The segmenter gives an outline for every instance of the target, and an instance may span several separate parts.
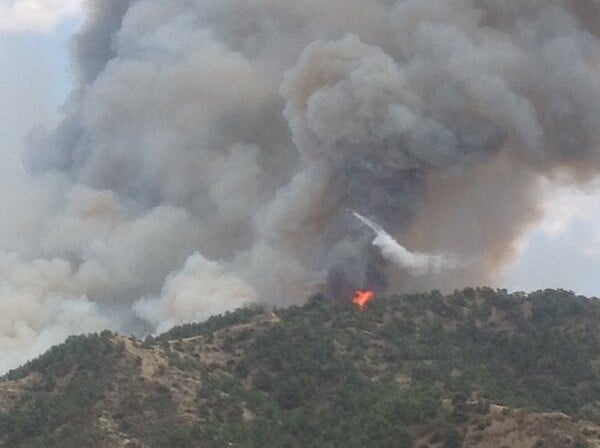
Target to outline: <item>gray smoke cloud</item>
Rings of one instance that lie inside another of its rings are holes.
[[[0,217],[8,232],[1,236],[0,344],[0,370],[6,370],[70,333],[107,327],[135,333],[161,331],[173,325],[252,302],[285,305],[300,301],[314,292],[324,292],[339,300],[349,300],[357,288],[402,291],[488,283],[512,257],[516,239],[540,217],[540,178],[583,184],[595,176],[600,166],[600,52],[599,3],[594,0],[317,0],[88,0],[87,19],[72,45],[78,81],[55,128],[32,133],[23,159],[29,173],[23,189],[13,192],[11,212]],[[371,243],[371,232],[345,212],[350,207],[374,219],[411,252],[456,254],[473,262],[450,272],[431,272],[421,278],[388,263]]]

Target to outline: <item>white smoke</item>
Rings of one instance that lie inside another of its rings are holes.
[[[114,329],[142,334],[256,301],[279,305],[295,304],[317,290],[347,301],[358,288],[405,290],[457,287],[490,281],[511,258],[518,236],[541,216],[539,180],[558,177],[577,186],[591,180],[600,168],[600,5],[594,0],[505,1],[493,0],[171,0],[87,0],[85,23],[73,43],[77,82],[56,128],[31,133],[23,159],[28,173],[18,187],[2,184],[0,250],[8,260],[0,281],[3,286],[2,307],[24,311],[0,313],[0,340],[0,368],[2,372],[47,347],[65,334],[96,329],[109,324]],[[376,219],[388,232],[375,237],[381,252],[373,248],[367,230],[352,228],[346,207]],[[466,261],[445,274],[448,258],[427,255],[448,253]],[[416,252],[407,251],[388,235],[394,235]],[[393,270],[383,257],[406,268]]]
[[[59,24],[64,19],[76,15],[80,10],[81,0],[2,0],[0,3],[0,32],[21,32],[26,31],[49,32]]]
[[[432,273],[439,273],[445,269],[453,269],[459,267],[459,260],[454,257],[448,255],[434,254],[429,254],[409,251],[398,242],[378,224],[355,211],[350,211],[354,216],[372,230],[376,235],[372,243],[380,249],[382,254],[385,259],[407,270],[411,275],[420,276]]]
[[[68,263],[57,259],[49,260],[35,260],[28,264],[22,262],[17,255],[1,253],[0,261],[0,373],[17,366],[45,350],[51,345],[61,342],[68,336],[74,333],[97,331],[111,327],[111,322],[99,309],[98,305],[85,298],[86,285],[82,278],[76,278]]]
[[[170,274],[167,278],[160,298],[143,298],[133,304],[134,311],[142,318],[156,325],[156,332],[160,333],[180,324],[193,321],[202,321],[229,308],[240,308],[256,302],[255,292],[246,284],[227,272],[219,265],[206,259],[201,255],[196,253],[189,257],[181,271]]]

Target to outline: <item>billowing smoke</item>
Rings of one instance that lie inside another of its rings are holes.
[[[23,160],[28,171],[23,188],[13,190],[1,215],[0,370],[5,370],[72,332],[93,330],[106,326],[128,332],[151,332],[254,301],[283,305],[297,302],[314,292],[324,292],[339,300],[349,300],[358,288],[405,290],[454,287],[492,281],[500,268],[512,258],[516,239],[540,217],[539,188],[541,178],[580,183],[590,180],[600,168],[600,25],[600,3],[592,0],[196,0],[88,0],[88,18],[72,45],[78,82],[64,108],[64,117],[55,129],[32,132]],[[344,210],[355,209],[374,219],[411,252],[453,254],[472,262],[451,272],[432,272],[420,277],[387,262],[372,242],[371,232]]]
[[[182,270],[174,274],[168,276],[160,298],[141,299],[133,305],[134,311],[141,317],[156,326],[158,332],[163,332],[182,322],[204,320],[213,315],[222,312],[224,304],[229,308],[241,308],[256,302],[255,291],[236,277],[224,271],[222,267],[216,263],[208,261],[201,255],[197,253],[188,258]]]

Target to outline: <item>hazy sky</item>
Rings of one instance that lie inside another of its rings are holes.
[[[4,172],[12,172],[17,168],[22,139],[34,125],[50,123],[54,119],[70,88],[71,83],[68,50],[68,39],[77,27],[77,9],[73,5],[77,2],[43,0],[26,1],[0,0],[0,99],[0,128],[2,155],[0,166]],[[63,6],[70,3],[70,7]]]
[[[39,124],[50,124],[60,113],[59,109],[69,91],[71,82],[68,51],[69,37],[77,28],[80,9],[78,0],[0,0],[0,137],[1,158],[0,163],[1,186],[10,186],[2,189],[4,195],[18,187],[21,169],[19,159],[23,138],[30,129]],[[549,287],[560,287],[588,295],[600,295],[600,188],[591,188],[587,192],[555,187],[547,190],[546,217],[522,239],[520,256],[507,270],[504,281],[496,286],[514,290],[532,290]],[[0,213],[11,213],[4,207]]]

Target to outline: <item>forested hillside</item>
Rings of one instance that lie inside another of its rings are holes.
[[[211,318],[206,322],[178,327],[160,336],[142,341],[109,333],[73,337],[30,363],[9,373],[0,382],[0,446],[13,447],[348,447],[567,447],[600,446],[600,302],[564,291],[546,290],[527,295],[488,289],[468,289],[446,296],[436,293],[376,298],[362,311],[352,304],[333,303],[323,297],[313,297],[305,306],[279,310],[246,309]]]

